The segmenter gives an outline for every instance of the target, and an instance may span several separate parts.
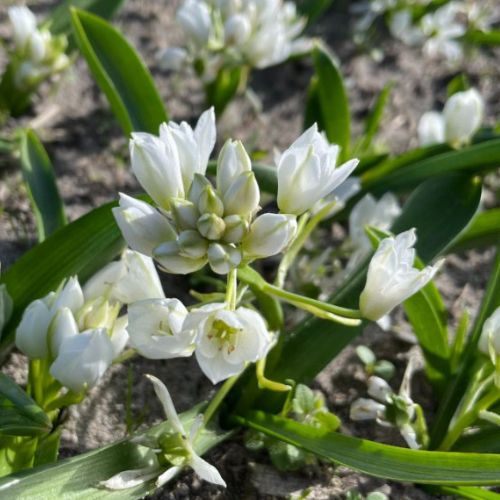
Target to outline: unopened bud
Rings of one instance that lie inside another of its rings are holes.
[[[175,199],[171,200],[171,206],[172,214],[174,218],[176,225],[180,230],[191,229],[196,228],[196,223],[199,217],[198,211],[195,205],[191,202],[180,198]]]
[[[225,216],[224,220],[226,227],[223,237],[223,241],[230,243],[239,243],[247,233],[249,226],[248,222],[242,217],[238,215],[230,215],[226,217]]]
[[[233,246],[214,243],[209,246],[208,251],[208,259],[210,266],[215,273],[222,274],[227,274],[232,269],[233,269],[239,265],[241,261],[241,251]]]
[[[248,171],[240,174],[236,178],[230,185],[224,194],[223,199],[225,214],[237,214],[245,216],[253,214],[257,210],[260,199],[260,192],[258,184],[252,171]]]
[[[198,207],[200,214],[212,213],[222,218],[224,211],[224,206],[221,200],[215,191],[215,190],[209,183],[202,191],[200,195],[198,203]]]
[[[208,242],[202,237],[198,231],[194,230],[187,230],[180,233],[177,242],[179,246],[181,255],[192,258],[200,258],[206,255],[208,246]]]
[[[211,185],[210,181],[204,176],[198,173],[196,173],[193,178],[191,185],[189,189],[187,198],[194,204],[198,204],[201,194],[206,187]]]
[[[219,240],[224,233],[225,229],[225,224],[222,218],[214,214],[207,214],[202,215],[197,222],[197,227],[202,236],[210,240]]]

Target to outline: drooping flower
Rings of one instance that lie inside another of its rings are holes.
[[[315,124],[307,130],[285,151],[277,159],[278,192],[277,199],[278,206],[283,213],[299,215],[311,208],[321,199],[325,197],[346,180],[358,164],[358,160],[353,159],[340,166],[336,165],[339,153],[339,146],[329,144],[324,135],[318,132],[317,125]]]
[[[215,143],[215,117],[212,109],[202,114],[194,131],[185,123],[178,125],[172,122],[160,126],[160,138],[142,133],[140,139],[132,138],[132,167],[140,182],[156,203],[157,208],[121,194],[120,206],[112,211],[125,238],[131,247],[149,256],[153,256],[163,269],[173,274],[185,274],[197,271],[208,263],[214,272],[224,275],[244,261],[273,255],[285,249],[295,235],[295,217],[290,215],[266,215],[255,218],[259,210],[260,192],[251,164],[250,159],[241,142],[228,140],[220,152],[217,164],[216,187],[205,176],[209,157]]]
[[[360,308],[364,317],[375,321],[379,319],[426,285],[434,276],[441,265],[442,261],[433,266],[428,266],[421,271],[414,267],[415,251],[413,247],[416,241],[415,228],[395,236],[383,239],[370,262],[365,287],[360,297]]]
[[[235,311],[228,310],[226,304],[219,303],[206,305],[191,311],[186,318],[183,325],[183,330],[195,335],[197,345],[195,354],[200,367],[207,377],[215,384],[243,371],[247,363],[254,362],[265,357],[272,343],[272,337],[268,330],[262,317],[257,312],[241,306]]]
[[[203,480],[225,487],[225,482],[216,468],[199,456],[195,449],[195,442],[200,431],[203,426],[203,415],[199,415],[192,424],[188,435],[183,424],[176,411],[173,402],[166,386],[157,378],[151,375],[146,375],[153,385],[156,394],[161,403],[171,430],[156,437],[146,437],[141,441],[140,437],[136,438],[137,443],[153,449],[156,454],[152,464],[141,469],[137,469],[120,472],[109,479],[99,484],[104,487],[111,490],[120,490],[139,485],[156,477],[156,487],[160,488],[178,474],[183,468],[190,467]]]

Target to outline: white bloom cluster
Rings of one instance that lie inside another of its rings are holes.
[[[305,20],[297,15],[295,4],[289,1],[275,0],[184,0],[177,12],[176,18],[187,38],[186,48],[175,47],[167,49],[160,55],[164,68],[178,70],[185,62],[194,64],[203,79],[207,82],[214,80],[221,68],[243,65],[259,68],[263,68],[283,62],[291,55],[308,51],[312,45],[307,39],[299,37],[305,25]]]
[[[160,488],[177,475],[183,468],[190,467],[202,479],[225,488],[226,484],[217,469],[199,456],[193,448],[198,435],[203,427],[203,415],[199,415],[193,422],[187,434],[176,410],[169,392],[165,385],[158,379],[151,375],[145,375],[153,384],[156,395],[161,403],[171,429],[157,437],[145,435],[133,438],[134,442],[151,450],[156,454],[150,464],[143,468],[123,471],[100,483],[104,487],[111,490],[121,490],[130,488],[156,478],[156,487]]]
[[[197,271],[208,263],[215,273],[224,274],[254,259],[265,258],[279,253],[287,247],[295,236],[297,226],[296,217],[313,207],[320,199],[329,194],[349,176],[359,162],[354,159],[337,168],[338,146],[330,145],[314,124],[277,159],[278,193],[279,214],[267,213],[259,215],[260,190],[251,166],[251,161],[241,142],[228,139],[220,153],[217,163],[216,188],[205,176],[209,158],[215,143],[215,112],[211,109],[202,114],[194,130],[185,122],[178,124],[172,122],[161,124],[159,137],[144,133],[134,133],[130,145],[133,172],[157,206],[120,194],[120,206],[112,210],[128,245],[133,249],[155,258],[166,271],[175,274],[187,274]]]
[[[94,386],[107,369],[123,350],[128,340],[127,327],[127,315],[120,315],[121,306],[132,301],[152,297],[163,297],[163,292],[152,260],[136,252],[127,250],[120,261],[113,262],[101,270],[82,288],[75,276],[62,283],[58,290],[32,302],[26,309],[16,332],[16,346],[31,359],[47,359],[51,361],[50,372],[53,377],[70,390],[77,393]]]
[[[459,147],[468,144],[474,135],[479,129],[483,121],[484,113],[484,101],[479,93],[476,89],[472,88],[469,90],[453,94],[446,102],[442,113],[434,111],[426,112],[420,119],[418,126],[419,141],[421,146],[427,146],[446,142],[455,147]]]
[[[416,241],[415,229],[411,229],[396,236],[383,239],[369,264],[366,285],[360,296],[360,309],[364,317],[375,321],[387,314],[396,306],[414,294],[428,283],[434,276],[442,264],[443,260],[432,266],[428,266],[421,270],[414,267],[415,253],[414,245]]]
[[[255,362],[265,357],[272,344],[272,336],[260,314],[248,308],[240,307],[233,311],[228,310],[225,303],[208,304],[194,309],[189,312],[178,299],[153,299],[132,303],[128,309],[129,321],[128,330],[131,345],[143,356],[153,359],[165,359],[189,356],[194,352],[200,367],[207,377],[215,384],[243,371],[247,363]]]
[[[68,42],[64,36],[52,36],[48,29],[44,28],[38,29],[35,15],[25,6],[9,7],[8,14],[13,30],[14,49],[12,62],[14,63],[14,83],[21,90],[33,87],[43,80],[64,70],[69,65],[69,60],[64,51]]]

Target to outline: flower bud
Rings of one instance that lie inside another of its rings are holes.
[[[180,233],[177,242],[179,246],[180,250],[180,254],[187,257],[195,259],[203,257],[206,255],[208,247],[208,242],[200,235],[198,231],[192,230],[187,230]]]
[[[196,207],[192,202],[180,198],[176,198],[171,200],[171,204],[170,206],[174,220],[176,225],[179,230],[194,229],[196,226],[197,221],[199,217],[199,213]]]
[[[230,215],[226,217],[225,216],[224,220],[226,228],[223,236],[223,240],[228,243],[239,243],[244,237],[247,234],[249,227],[247,220],[239,215]]]
[[[25,310],[20,323],[16,330],[16,337],[15,341],[18,349],[31,359],[44,358],[48,356],[47,333],[52,316],[48,306],[44,300],[39,299],[32,302]]]
[[[53,297],[53,302],[47,297],[47,299],[50,303],[51,310],[54,311],[62,307],[68,307],[74,314],[84,305],[84,298],[82,290],[77,277],[73,276],[66,281],[62,287]]]
[[[194,41],[198,46],[202,47],[208,43],[211,30],[211,23],[210,12],[207,5],[205,3],[194,0],[186,0],[179,9],[176,15],[176,19],[190,39]]]
[[[159,61],[160,68],[164,70],[180,71],[188,59],[188,52],[184,48],[178,47],[168,47],[160,53],[158,57]]]
[[[464,92],[458,92],[452,95],[447,101],[443,110],[443,115],[445,123],[446,135],[446,141],[455,146],[459,146],[468,143],[476,132],[480,127],[483,120],[484,110],[484,102],[481,96],[475,88]]]
[[[386,381],[381,378],[376,376],[373,376],[368,379],[368,394],[375,399],[381,402],[387,402],[388,398],[393,392],[392,388],[388,384]]]
[[[297,229],[296,218],[292,215],[266,213],[260,216],[251,224],[249,232],[243,241],[243,248],[245,257],[256,258],[264,258],[281,252],[289,245],[296,233]]]
[[[423,114],[418,123],[418,136],[420,145],[424,147],[436,144],[441,144],[445,142],[445,123],[442,114],[434,111],[430,111]]]
[[[241,141],[228,140],[224,145],[219,155],[217,165],[217,190],[224,200],[226,192],[237,177],[241,174],[245,172],[251,171],[251,161]]]
[[[210,214],[206,213],[199,218],[197,222],[197,227],[202,236],[210,240],[219,240],[222,236],[225,230],[225,224],[222,218],[214,214]]]
[[[154,250],[154,257],[164,269],[167,272],[174,274],[187,274],[192,273],[200,269],[205,265],[207,261],[206,257],[199,258],[195,259],[181,255],[181,250],[179,244],[176,242],[167,242],[160,245]]]
[[[498,307],[490,317],[484,322],[478,346],[479,350],[483,353],[490,356],[496,365],[496,357],[500,356],[500,307]]]
[[[236,214],[244,216],[251,216],[258,209],[260,198],[260,190],[253,171],[247,171],[239,175],[230,185],[223,196],[224,212],[227,215]]]
[[[199,198],[198,204],[199,214],[213,213],[221,218],[224,212],[224,207],[223,203],[215,191],[215,190],[209,183],[202,191]]]
[[[210,266],[215,273],[222,274],[227,274],[230,270],[235,268],[240,264],[242,256],[240,250],[230,245],[223,245],[214,243],[209,246],[207,255]]]
[[[13,36],[16,49],[20,51],[24,50],[26,43],[33,33],[36,32],[37,26],[36,18],[30,9],[24,6],[13,6],[8,9],[8,16],[13,28]]]
[[[35,31],[29,39],[29,43],[28,48],[30,58],[33,62],[38,63],[42,62],[45,57],[46,57],[47,53],[46,49],[47,35],[39,31]]]
[[[385,406],[371,399],[359,398],[352,403],[350,410],[350,418],[355,421],[374,420],[382,417],[385,411]]]
[[[50,325],[48,334],[50,349],[50,353],[53,358],[56,358],[59,352],[60,347],[63,341],[68,338],[79,334],[79,329],[72,312],[69,308],[64,307],[57,312]]]
[[[240,45],[244,43],[249,37],[251,33],[251,25],[249,19],[245,16],[241,14],[234,14],[225,22],[224,29],[225,45]]]
[[[187,197],[189,201],[196,205],[197,205],[203,191],[207,186],[211,186],[210,181],[204,176],[198,173],[193,175],[193,180],[189,189]]]

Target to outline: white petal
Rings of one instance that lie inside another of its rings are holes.
[[[183,468],[176,466],[174,466],[168,469],[159,476],[156,482],[156,488],[160,488],[166,484],[176,476],[182,469]]]
[[[73,313],[77,313],[83,306],[84,302],[84,297],[83,292],[76,276],[73,276],[67,280],[62,289],[56,297],[50,309],[54,311],[62,307],[68,307]]]
[[[53,316],[45,303],[41,300],[36,300],[28,306],[24,312],[20,323],[16,330],[16,338],[15,340],[17,348],[31,359],[43,358],[47,357],[48,353],[47,334],[50,322]]]
[[[49,328],[50,350],[53,358],[57,357],[61,344],[68,338],[79,334],[79,329],[72,312],[69,308],[64,307],[58,310]]]
[[[418,132],[419,142],[421,146],[427,146],[444,143],[445,139],[445,123],[443,117],[440,113],[433,111],[424,113],[420,119],[418,125]]]
[[[110,490],[120,490],[127,489],[142,484],[159,475],[159,468],[155,466],[153,467],[146,467],[146,468],[123,471],[113,476],[109,479],[105,481],[101,481],[98,485]]]
[[[225,482],[216,468],[203,459],[197,455],[193,454],[190,461],[190,465],[199,477],[204,480],[220,486],[227,487]]]
[[[154,257],[167,272],[174,274],[190,274],[204,267],[207,262],[206,257],[198,258],[191,258],[185,257],[180,254],[181,250],[177,242],[169,242],[159,245],[154,251]]]
[[[206,357],[198,350],[195,351],[196,358],[201,369],[204,373],[214,385],[232,376],[240,373],[244,370],[245,366],[243,362],[236,364],[227,362],[224,357],[220,354],[214,357]]]
[[[203,175],[205,174],[209,159],[215,145],[216,137],[216,133],[215,112],[213,106],[202,114],[199,119],[194,130],[194,135],[196,139],[198,146],[199,162],[198,173]]]

